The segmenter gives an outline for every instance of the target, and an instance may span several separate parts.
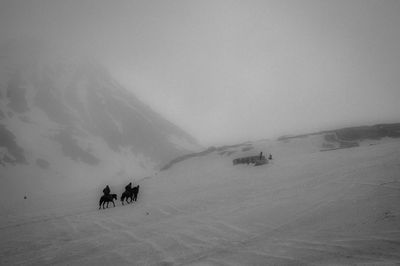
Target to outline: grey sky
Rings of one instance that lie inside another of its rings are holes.
[[[25,0],[0,1],[0,36],[2,40],[26,35],[38,37],[61,47],[74,47],[92,54],[104,62],[118,80],[156,110],[207,145],[274,137],[284,134],[307,132],[341,126],[387,122],[399,122],[400,115],[400,1],[336,1],[105,1]]]

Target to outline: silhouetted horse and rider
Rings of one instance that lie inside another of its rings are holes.
[[[110,189],[108,185],[103,189],[103,191],[104,195],[100,198],[99,205],[99,209],[101,209],[101,207],[105,208],[105,203],[107,203],[107,209],[110,202],[113,203],[114,208],[115,206],[114,200],[117,200],[117,195],[115,194],[110,194]]]
[[[126,186],[125,187],[125,191],[122,193],[121,198],[122,205],[124,205],[125,200],[128,204],[138,200],[137,199],[137,198],[139,191],[140,186],[138,185],[134,187],[132,187],[132,183],[131,182]],[[108,185],[103,189],[103,194],[104,194],[100,199],[99,204],[99,208],[100,210],[102,206],[104,210],[105,208],[105,203],[107,203],[106,208],[108,208],[110,202],[113,203],[114,208],[115,206],[114,200],[117,200],[117,194],[110,194],[110,189]]]
[[[122,194],[120,199],[122,204],[124,205],[124,201],[126,201],[128,204],[134,202],[132,201],[137,201],[137,196],[139,192],[139,188],[140,186],[138,185],[132,188],[132,184],[130,183],[125,187],[125,191]],[[127,200],[130,199],[130,201]]]

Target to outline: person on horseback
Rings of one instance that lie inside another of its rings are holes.
[[[134,190],[136,188],[132,188],[132,182],[129,183],[129,184],[125,186],[125,192],[122,193],[121,197],[121,201],[124,206],[124,201],[125,199],[127,203],[131,203],[133,202]],[[127,200],[130,199],[130,201]]]
[[[125,191],[126,191],[130,192],[132,189],[132,183],[131,182],[126,186],[125,187]]]
[[[104,195],[109,195],[111,191],[110,190],[109,186],[107,185],[103,190]]]

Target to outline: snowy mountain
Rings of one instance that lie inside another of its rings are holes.
[[[148,175],[167,162],[180,155],[195,151],[199,146],[195,139],[151,109],[114,80],[105,68],[88,58],[48,51],[41,44],[12,42],[0,47],[0,172],[13,182],[30,185],[43,179],[72,178],[106,182],[112,178],[124,180],[141,177]],[[20,178],[19,182],[11,180]]]

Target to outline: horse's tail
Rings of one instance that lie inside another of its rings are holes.
[[[99,201],[99,208],[101,208],[101,204],[103,203],[103,197],[101,197]]]

